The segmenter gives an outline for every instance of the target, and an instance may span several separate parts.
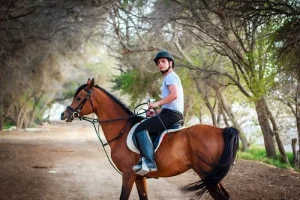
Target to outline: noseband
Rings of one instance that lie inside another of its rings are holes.
[[[94,108],[93,104],[91,100],[91,90],[89,90],[85,88],[82,90],[85,90],[87,94],[86,95],[84,98],[75,109],[69,106],[67,106],[67,111],[69,115],[68,118],[70,120],[75,120],[73,119],[78,118],[82,117],[80,115],[81,110],[88,99],[89,99],[93,109],[93,113],[94,112]]]

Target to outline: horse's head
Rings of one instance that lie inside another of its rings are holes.
[[[61,114],[61,120],[66,120],[66,122],[72,122],[74,119],[94,112],[94,106],[91,99],[91,95],[92,89],[94,85],[94,77],[92,80],[88,78],[87,84],[82,86],[78,88],[76,93],[70,106],[67,106],[66,110],[62,113]]]

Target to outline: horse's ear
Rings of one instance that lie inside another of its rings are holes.
[[[94,85],[94,78],[92,78],[92,81],[89,77],[87,82],[88,88],[92,88]]]

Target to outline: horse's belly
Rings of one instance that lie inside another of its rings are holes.
[[[155,156],[158,168],[158,172],[153,173],[154,176],[165,177],[169,177],[177,175],[182,173],[190,169],[191,167],[191,160],[190,151],[189,151],[187,138],[183,131],[179,132],[166,137],[159,148],[155,154]],[[149,175],[152,174],[151,172]]]

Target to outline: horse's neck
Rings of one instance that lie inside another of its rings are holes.
[[[120,120],[109,122],[105,122],[101,123],[101,121],[105,120],[109,120],[123,118],[128,116],[128,114],[118,103],[113,100],[104,92],[99,90],[99,92],[100,98],[95,98],[97,104],[95,112],[100,122],[102,129],[107,141],[109,141],[117,137],[125,128],[128,125],[129,121],[125,119],[126,120]],[[119,140],[115,140],[115,141],[109,145],[115,144],[119,142]]]

